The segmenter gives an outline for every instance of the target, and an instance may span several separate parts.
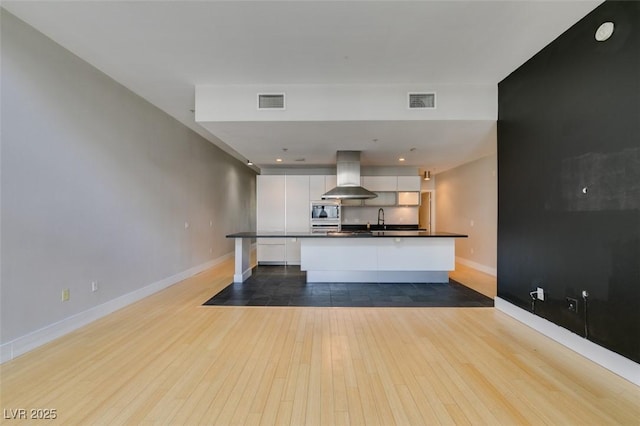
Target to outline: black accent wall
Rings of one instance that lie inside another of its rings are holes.
[[[610,1],[602,4],[501,82],[499,87],[498,152],[499,177],[498,188],[498,296],[550,321],[636,362],[640,362],[640,1]],[[599,42],[594,39],[595,30],[605,21],[614,21],[615,30],[609,41]],[[532,303],[531,291],[541,286],[546,292],[545,300]],[[577,312],[570,310],[568,297],[577,301]],[[589,293],[586,304],[581,294],[584,289]]]

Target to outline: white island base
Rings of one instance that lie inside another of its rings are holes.
[[[455,238],[407,238],[403,237],[389,238],[364,238],[311,238],[301,239],[301,269],[307,273],[307,282],[398,282],[445,283],[449,281],[448,272],[455,269]]]

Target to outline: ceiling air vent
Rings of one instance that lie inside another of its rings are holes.
[[[283,92],[278,94],[258,94],[258,110],[285,110],[285,96]]]
[[[409,93],[408,95],[409,109],[435,109],[435,93]]]

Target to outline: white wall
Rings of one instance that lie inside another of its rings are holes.
[[[455,232],[469,235],[469,238],[456,240],[456,254],[457,260],[484,271],[495,275],[497,262],[497,155],[494,154],[438,174],[436,180],[436,202],[437,230],[441,232]]]
[[[255,229],[255,173],[250,169],[130,91],[2,9],[1,178],[1,342],[5,343],[69,318],[135,291],[226,255],[233,251],[233,241],[224,238],[227,233]],[[70,289],[70,301],[61,302],[61,290]],[[91,292],[91,281],[98,281],[99,291]]]

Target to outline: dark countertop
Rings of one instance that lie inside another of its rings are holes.
[[[343,231],[378,231],[387,230],[391,231],[406,230],[419,230],[424,231],[424,229],[419,228],[419,224],[390,224],[384,225],[370,224],[368,230],[366,224],[342,224],[341,227]]]
[[[445,232],[432,232],[421,230],[406,230],[364,231],[356,230],[354,231],[344,230],[340,232],[241,232],[227,235],[226,238],[373,238],[391,238],[395,237],[422,238],[467,238],[469,235]]]

